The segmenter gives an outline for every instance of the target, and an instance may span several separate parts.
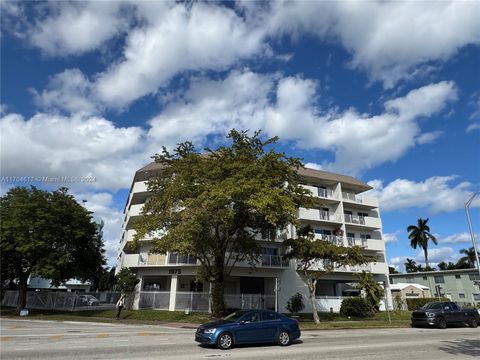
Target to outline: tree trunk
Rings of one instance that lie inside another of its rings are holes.
[[[214,280],[212,283],[212,316],[215,318],[220,318],[225,315],[224,292],[224,272],[223,259],[220,264],[216,262],[216,268],[214,274]]]
[[[427,248],[423,248],[424,252],[425,262],[426,267],[429,267],[428,258],[428,252]]]
[[[310,294],[310,298],[312,309],[313,321],[314,319],[315,324],[319,324],[320,320],[318,315],[316,299],[316,280],[313,280],[308,286]]]
[[[17,306],[17,314],[20,314],[20,311],[26,307],[27,287],[28,275],[23,274],[20,276],[19,287],[19,294]]]

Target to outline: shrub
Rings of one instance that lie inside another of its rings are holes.
[[[449,299],[445,298],[437,299],[439,298],[408,298],[407,300],[406,298],[407,306],[408,310],[411,311],[415,310],[421,307],[430,302],[441,301],[450,301]]]
[[[297,313],[301,311],[305,308],[305,306],[303,302],[303,298],[301,294],[297,292],[297,293],[292,296],[288,301],[286,307],[287,310],[292,314]]]
[[[364,318],[374,316],[375,311],[372,305],[365,299],[361,297],[350,297],[352,298],[347,298],[343,300],[341,305],[340,312],[343,316],[350,317]]]

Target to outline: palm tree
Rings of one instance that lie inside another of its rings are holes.
[[[417,272],[418,270],[418,268],[416,262],[412,259],[407,258],[405,264],[404,262],[406,272],[408,273]]]
[[[460,261],[458,262],[464,262],[468,264],[470,268],[475,268],[476,257],[475,252],[473,247],[468,248],[470,249],[462,249],[459,251],[460,253],[466,255],[458,260]]]
[[[429,226],[427,225],[429,218],[425,219],[419,218],[417,221],[417,225],[412,225],[408,226],[407,230],[409,233],[408,239],[409,238],[411,242],[411,247],[415,249],[418,247],[422,248],[424,252],[425,262],[426,267],[430,266],[429,265],[428,260],[428,241],[431,240],[437,246],[437,240],[434,235],[431,234]]]

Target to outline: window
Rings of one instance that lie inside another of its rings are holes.
[[[361,217],[368,217],[369,215],[369,213],[359,212],[358,211],[358,216]]]
[[[479,281],[480,279],[480,274],[469,274],[469,279],[472,281]]]
[[[242,321],[249,322],[259,322],[260,320],[260,313],[257,311],[253,312],[251,312],[245,315],[242,319]]]
[[[262,254],[267,255],[278,255],[278,248],[268,247],[262,247]]]
[[[423,281],[424,280],[428,280],[427,276],[422,276]]]
[[[347,233],[347,237],[354,238],[355,238],[355,233]]]
[[[463,293],[459,293],[459,298],[464,299],[465,298],[465,294]]]
[[[455,277],[455,279],[459,279],[462,277],[460,275],[456,274]]]
[[[476,301],[480,301],[480,293],[476,294],[473,294],[473,299]]]
[[[277,316],[278,315],[274,312],[269,311],[265,311],[263,312],[262,313],[262,321],[274,321],[278,319]]]
[[[436,284],[445,283],[444,278],[442,275],[435,275],[434,278],[434,280]]]

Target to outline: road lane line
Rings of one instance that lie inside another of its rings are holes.
[[[52,340],[60,340],[64,339],[64,335],[52,335],[54,336],[50,336],[49,339]]]
[[[13,337],[11,336],[1,336],[0,339],[2,341],[9,341],[13,339]]]
[[[96,338],[105,338],[110,336],[110,334],[108,333],[100,333],[96,335]]]

